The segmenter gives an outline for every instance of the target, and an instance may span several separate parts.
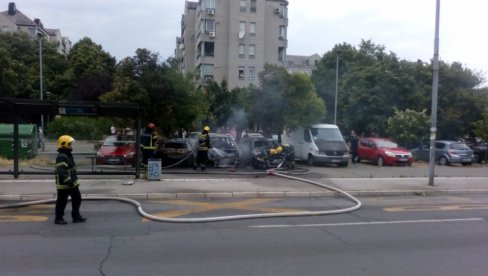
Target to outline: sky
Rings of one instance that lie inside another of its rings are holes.
[[[335,44],[347,43],[357,47],[363,39],[385,47],[386,51],[395,53],[400,59],[429,62],[434,54],[435,20],[436,0],[289,0],[288,55],[311,55],[316,53],[322,55],[333,48]],[[181,17],[184,11],[185,1],[181,0],[87,0],[77,1],[55,0],[0,0],[0,11],[8,10],[8,2],[15,2],[18,9],[31,19],[39,18],[46,28],[58,29],[74,43],[84,37],[89,37],[118,60],[134,55],[136,48],[145,48],[160,54],[162,61],[173,55],[176,43],[176,37],[180,35]],[[439,56],[442,61],[450,63],[459,62],[467,68],[479,73],[488,81],[488,61],[486,29],[488,22],[485,18],[488,8],[488,0],[441,0],[440,9]]]

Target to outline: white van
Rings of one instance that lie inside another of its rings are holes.
[[[292,131],[284,131],[282,137],[282,143],[286,143],[294,146],[296,159],[306,160],[310,166],[311,165],[320,163],[323,164],[336,164],[339,166],[344,167],[348,166],[350,157],[349,150],[337,125],[327,124],[316,124],[309,128],[299,127]]]

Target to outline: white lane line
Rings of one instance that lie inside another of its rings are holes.
[[[251,228],[281,228],[304,227],[322,227],[345,226],[353,226],[376,225],[398,224],[419,223],[436,223],[455,222],[478,221],[484,221],[484,218],[465,218],[463,219],[438,219],[416,220],[411,220],[389,221],[382,221],[362,222],[340,223],[315,224],[309,224],[287,225],[258,225],[248,226]]]

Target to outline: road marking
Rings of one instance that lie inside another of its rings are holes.
[[[470,205],[455,205],[433,206],[406,206],[392,207],[384,208],[385,211],[390,212],[397,212],[418,211],[443,211],[464,210],[471,210],[484,209],[488,209],[488,205],[482,204],[472,204]]]
[[[417,220],[412,220],[390,221],[381,221],[363,222],[341,223],[316,224],[310,224],[288,225],[260,225],[248,226],[251,228],[282,228],[305,227],[323,227],[346,226],[357,226],[380,225],[398,224],[421,223],[440,223],[453,222],[482,221],[485,219],[481,218],[465,218],[463,219],[439,219]]]
[[[264,199],[252,199],[234,202],[222,203],[213,203],[197,201],[181,200],[172,200],[156,201],[154,202],[165,204],[184,206],[188,207],[188,208],[176,210],[172,210],[154,213],[152,215],[170,218],[175,217],[187,215],[195,213],[199,213],[213,211],[217,210],[232,209],[252,211],[257,211],[267,213],[294,212],[303,212],[304,210],[291,209],[287,208],[276,208],[272,207],[254,206],[258,204],[267,203],[279,200],[280,199]],[[144,218],[143,221],[145,222],[150,220]]]
[[[0,222],[40,222],[47,221],[48,217],[46,216],[40,216],[20,215],[0,215]]]

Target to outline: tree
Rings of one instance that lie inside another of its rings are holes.
[[[22,32],[14,33],[7,32],[5,33],[0,33],[0,95],[7,97],[40,99],[40,83],[39,79],[40,75],[39,66],[39,49],[38,42],[27,34]],[[66,67],[66,62],[64,56],[58,53],[55,45],[42,38],[43,64],[43,76],[44,92],[55,88],[56,79],[63,74]]]
[[[428,139],[430,118],[426,113],[426,109],[419,112],[414,110],[408,109],[402,111],[395,108],[394,115],[388,118],[388,126],[387,131],[392,137],[397,142],[402,145],[406,146],[414,144],[420,142],[424,139]]]
[[[479,120],[473,123],[474,128],[473,131],[476,136],[484,141],[488,141],[488,107],[484,110],[482,119]]]
[[[269,133],[280,133],[285,127],[292,128],[299,126],[307,126],[319,122],[324,117],[325,111],[325,105],[322,99],[318,97],[311,81],[307,75],[297,74],[290,75],[284,67],[268,64],[259,75],[261,87],[257,88],[252,91],[252,104],[251,108],[252,120],[259,126]]]
[[[104,51],[101,45],[96,44],[89,38],[85,37],[73,45],[68,57],[68,67],[66,79],[71,83],[71,87],[65,96],[72,100],[98,101],[100,96],[112,90],[113,78],[116,60],[108,53]]]
[[[169,135],[179,128],[192,128],[194,122],[199,120],[203,107],[199,104],[203,102],[202,93],[197,93],[191,80],[165,63],[160,63],[158,54],[152,53],[146,49],[137,49],[136,54],[132,57],[128,57],[119,62],[116,67],[114,89],[101,97],[101,101],[128,102],[137,103],[144,108],[144,112],[143,117],[146,122],[154,122],[157,126],[165,135]]]

